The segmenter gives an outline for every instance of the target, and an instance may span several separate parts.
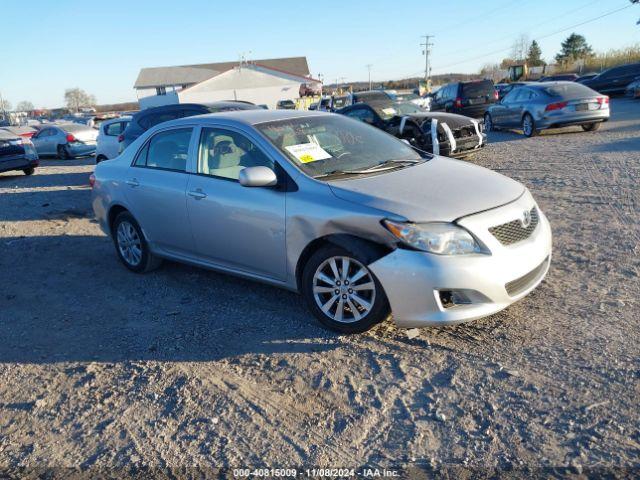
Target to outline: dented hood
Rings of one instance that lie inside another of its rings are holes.
[[[516,181],[485,168],[461,161],[437,156],[425,163],[367,177],[359,177],[328,182],[333,193],[341,199],[396,214],[414,222],[452,221],[461,217],[500,206],[511,202],[521,196],[525,189],[523,185]]]

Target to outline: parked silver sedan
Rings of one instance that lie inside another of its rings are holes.
[[[94,155],[96,148],[96,141],[98,134],[97,130],[88,126],[72,123],[66,124],[48,124],[43,126],[31,139],[39,155],[54,155],[62,159],[67,159],[82,156]]]
[[[527,294],[541,282],[549,267],[551,255],[551,226],[524,185],[473,164],[417,152],[405,143],[373,127],[341,115],[317,112],[251,110],[198,116],[163,123],[144,133],[116,159],[98,164],[92,177],[93,207],[101,228],[114,239],[116,252],[123,264],[133,272],[145,272],[157,267],[163,257],[245,277],[301,292],[314,315],[325,325],[341,332],[362,332],[391,315],[400,327],[450,324],[479,318],[499,311]]]
[[[602,95],[586,86],[576,82],[558,81],[559,82],[529,83],[511,91],[497,103],[489,107],[484,116],[486,131],[501,129],[522,129],[523,133],[529,137],[537,135],[543,129],[564,127],[574,125],[580,125],[586,131],[594,131],[598,129],[601,123],[607,121],[610,115],[609,102],[609,97]]]

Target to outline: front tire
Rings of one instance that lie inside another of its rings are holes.
[[[58,145],[57,150],[57,157],[62,160],[67,160],[72,158],[69,152],[67,147],[64,145]]]
[[[486,133],[496,130],[493,124],[491,115],[487,112],[484,116],[484,129]]]
[[[599,122],[595,122],[597,123],[582,124],[581,126],[584,131],[587,132],[597,131],[600,127],[601,123]]]
[[[150,250],[147,242],[139,225],[132,215],[128,212],[121,212],[116,218],[112,226],[113,238],[117,254],[124,265],[130,270],[137,273],[143,273],[151,271],[158,267],[162,260],[152,254]]]
[[[528,113],[523,116],[522,122],[522,129],[525,136],[530,137],[536,136],[540,133],[536,128],[534,118]]]
[[[304,268],[302,276],[302,293],[310,310],[323,325],[330,329],[343,333],[360,333],[368,330],[388,317],[390,310],[386,296],[380,283],[367,266],[363,258],[340,247],[329,245],[320,249],[311,256]]]
[[[30,176],[31,175],[35,172],[35,168],[34,167],[30,167],[25,169],[24,168],[23,172],[26,176]]]

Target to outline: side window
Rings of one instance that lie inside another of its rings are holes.
[[[366,123],[372,124],[375,122],[375,118],[374,114],[370,109],[366,108],[356,108],[346,113],[347,116],[357,119]]]
[[[106,126],[105,130],[105,134],[108,136],[117,136],[121,134],[123,130],[123,125],[125,125],[121,122],[116,122]]]
[[[518,95],[519,89],[512,89],[503,99],[503,103],[513,103]]]
[[[274,169],[273,162],[251,141],[241,134],[232,131],[215,128],[202,128],[199,148],[197,173],[238,181],[240,171],[246,167],[265,166]]]
[[[185,172],[190,141],[192,132],[192,128],[181,128],[161,132],[153,136],[147,144],[138,154],[135,161],[135,166],[145,166],[149,168],[162,169]]]

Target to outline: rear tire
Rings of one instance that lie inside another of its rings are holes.
[[[162,260],[151,253],[147,242],[139,225],[133,216],[128,212],[124,211],[119,214],[113,223],[112,230],[113,239],[117,254],[123,264],[130,270],[136,273],[145,273],[153,270],[159,267],[162,262]]]
[[[62,160],[67,160],[72,158],[66,146],[64,145],[58,145],[57,150],[57,157]]]
[[[528,113],[523,116],[522,123],[522,128],[524,135],[528,137],[532,137],[536,136],[540,133],[536,128],[534,118]]]
[[[384,291],[380,283],[366,265],[366,262],[362,256],[333,245],[328,245],[321,248],[310,257],[303,270],[301,290],[309,309],[323,325],[332,330],[348,334],[365,332],[388,317],[390,313],[390,308]]]
[[[587,132],[597,131],[600,127],[601,123],[599,122],[595,122],[597,123],[582,124],[581,126],[584,131]]]
[[[24,168],[23,172],[26,176],[30,176],[31,175],[35,172],[35,168],[34,167],[30,167],[25,169]]]

